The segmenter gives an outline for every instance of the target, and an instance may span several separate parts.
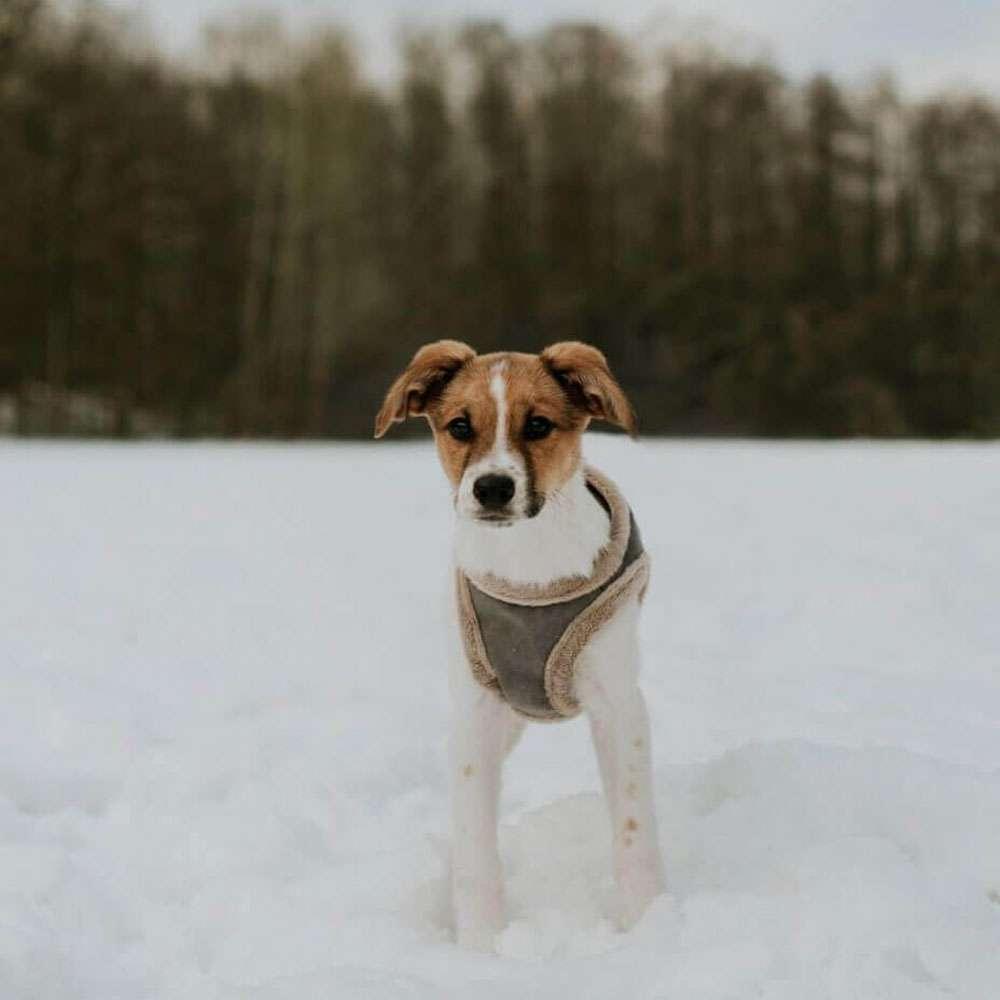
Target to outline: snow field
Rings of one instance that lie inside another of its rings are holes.
[[[429,446],[400,444],[297,447],[0,445],[0,999],[5,1000],[313,1000],[568,997],[650,1000],[989,999],[1000,992],[1000,447],[633,443],[601,437],[588,441],[588,456],[620,483],[635,507],[654,566],[643,622],[644,684],[653,724],[657,796],[670,890],[628,935],[612,927],[609,834],[584,721],[531,728],[507,765],[501,836],[511,917],[494,957],[463,953],[451,943],[447,895],[446,680],[444,666],[449,511],[446,490]]]

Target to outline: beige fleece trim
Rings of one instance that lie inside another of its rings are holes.
[[[644,552],[613,584],[571,622],[553,649],[546,664],[544,682],[548,701],[563,718],[570,718],[580,713],[581,707],[573,693],[574,671],[578,657],[586,645],[627,599],[635,595],[642,601],[645,594],[649,577],[649,556]]]
[[[475,680],[485,687],[499,690],[499,683],[491,667],[481,633],[477,615],[473,606],[467,580],[461,571],[456,571],[456,591],[460,634],[468,662]]]
[[[608,542],[597,556],[589,577],[573,576],[561,578],[545,584],[517,584],[491,574],[469,575],[469,579],[479,590],[496,599],[520,606],[537,606],[568,601],[592,592],[605,584],[620,569],[629,540],[631,523],[630,508],[614,483],[593,467],[586,466],[584,470],[586,481],[602,495],[610,508],[611,529]]]

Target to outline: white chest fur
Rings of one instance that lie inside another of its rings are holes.
[[[544,584],[567,577],[589,575],[599,553],[607,545],[610,533],[610,522],[606,512],[587,487],[581,468],[570,479],[562,489],[548,496],[545,506],[536,517],[519,521],[505,527],[483,524],[461,517],[457,520],[455,534],[455,558],[458,567],[473,575],[490,574],[517,584]]]

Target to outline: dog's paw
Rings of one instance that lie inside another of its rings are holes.
[[[642,917],[654,899],[664,894],[666,889],[661,866],[657,857],[644,864],[631,863],[623,867],[618,876],[618,899],[616,920],[621,930],[626,931],[631,929]]]
[[[632,929],[642,918],[653,901],[662,894],[662,890],[654,892],[645,893],[640,896],[630,896],[620,900],[617,908],[616,923],[619,929],[624,932]]]
[[[505,924],[504,915],[505,911],[502,889],[497,885],[479,886],[478,891],[457,893],[454,898],[456,939],[459,946],[471,950],[486,952],[496,951],[496,941]]]
[[[466,950],[487,953],[495,953],[497,949],[497,939],[502,928],[484,925],[458,927],[456,938],[458,946]]]

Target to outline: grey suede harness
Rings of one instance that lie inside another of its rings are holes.
[[[600,552],[588,577],[568,577],[546,585],[517,585],[490,575],[472,577],[457,570],[457,594],[460,628],[467,657],[475,680],[498,693],[517,713],[535,720],[552,721],[575,716],[581,709],[573,691],[574,670],[579,655],[590,640],[626,600],[636,594],[641,601],[648,581],[649,563],[634,516],[615,485],[595,469],[585,468],[587,486],[609,515],[611,526],[609,541]]]

